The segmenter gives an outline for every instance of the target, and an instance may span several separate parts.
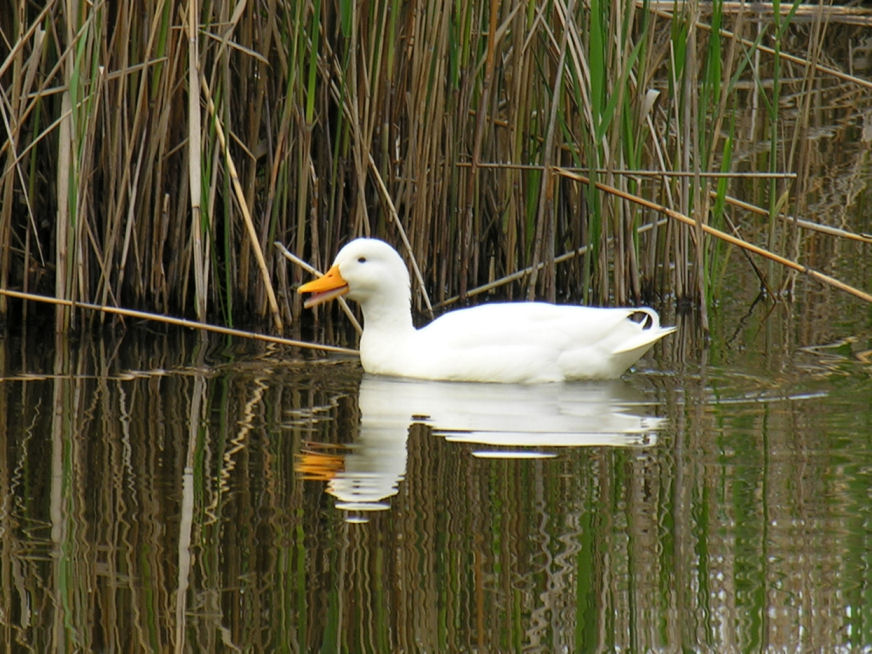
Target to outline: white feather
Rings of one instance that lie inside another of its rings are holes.
[[[658,314],[649,308],[595,308],[534,302],[492,303],[447,313],[420,329],[415,329],[412,322],[409,274],[403,261],[391,245],[376,239],[357,239],[344,246],[336,257],[333,268],[347,285],[347,297],[360,303],[364,314],[364,329],[360,344],[361,362],[367,372],[388,375],[439,380],[520,383],[556,382],[573,379],[616,378],[641,357],[657,340],[674,331],[674,327],[660,327]],[[645,314],[642,322],[631,320],[633,314]]]

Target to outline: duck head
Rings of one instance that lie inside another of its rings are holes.
[[[400,305],[407,311],[410,304],[410,280],[407,269],[401,257],[389,244],[378,239],[360,238],[350,242],[339,251],[330,269],[320,278],[299,286],[298,293],[312,293],[303,306],[309,308],[343,295],[360,303],[366,313],[366,306],[374,304]]]

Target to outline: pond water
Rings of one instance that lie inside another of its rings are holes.
[[[354,359],[303,359],[288,349],[199,338],[191,334],[159,335],[131,325],[126,333],[70,342],[31,332],[2,340],[0,452],[0,631],[5,651],[333,651],[364,652],[686,650],[854,651],[872,646],[872,312],[859,301],[810,285],[792,303],[755,302],[751,291],[738,290],[712,314],[712,341],[703,341],[691,316],[621,381],[525,387],[404,381],[363,375]]]

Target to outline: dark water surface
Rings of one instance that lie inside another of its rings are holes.
[[[413,382],[365,376],[353,360],[305,361],[287,350],[130,329],[124,336],[67,342],[32,333],[2,340],[0,483],[0,627],[4,651],[327,651],[370,652],[678,650],[846,651],[872,647],[872,313],[861,302],[813,287],[791,304],[754,303],[754,292],[739,291],[714,312],[712,341],[704,345],[691,319],[621,381],[527,387]]]

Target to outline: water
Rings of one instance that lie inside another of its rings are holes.
[[[872,314],[853,299],[827,295],[829,313],[808,311],[819,288],[806,284],[798,301],[786,304],[756,303],[746,289],[724,298],[714,315],[712,340],[707,345],[689,319],[622,381],[524,387],[403,381],[363,375],[354,361],[301,359],[287,350],[130,329],[125,335],[53,343],[40,333],[2,341],[0,484],[0,631],[5,651],[511,651],[692,650],[851,651],[872,646]]]

